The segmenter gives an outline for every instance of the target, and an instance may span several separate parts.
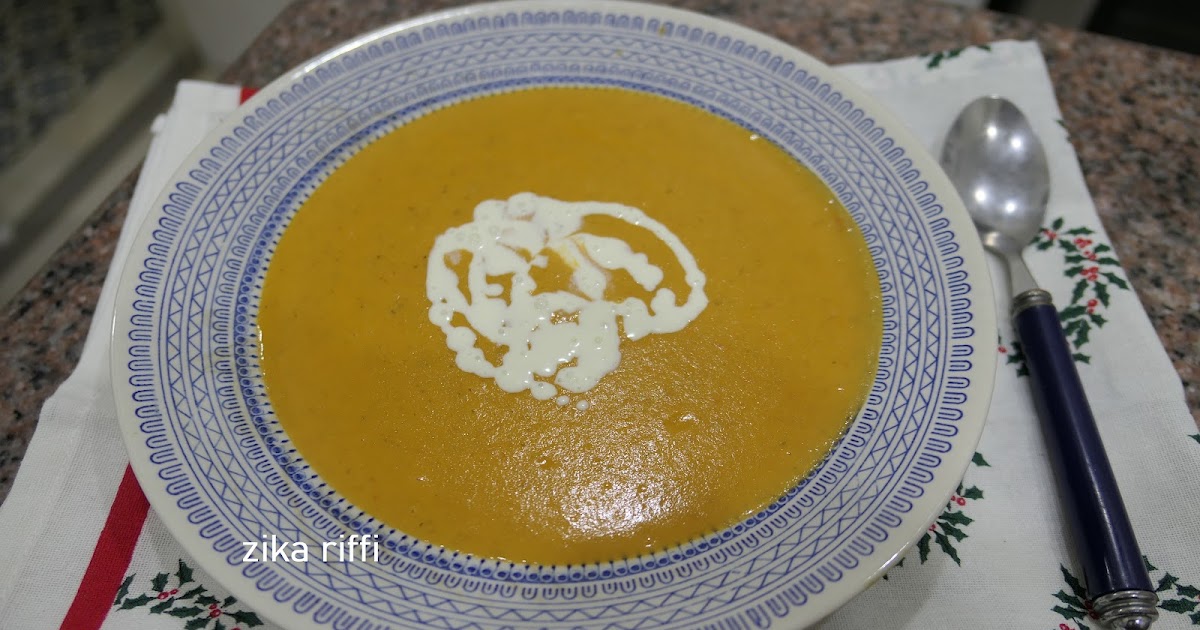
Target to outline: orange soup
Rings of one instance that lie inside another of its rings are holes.
[[[276,415],[300,454],[328,484],[373,517],[411,536],[474,556],[556,565],[600,562],[659,550],[736,523],[779,497],[820,463],[860,408],[874,376],[881,340],[880,287],[863,238],[849,214],[818,178],[773,144],[701,109],[655,96],[614,89],[546,88],[480,98],[439,110],[386,134],[339,167],[299,209],[270,262],[258,318],[265,383]]]

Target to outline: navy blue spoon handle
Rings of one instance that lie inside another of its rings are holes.
[[[1035,289],[1018,295],[1013,304],[1013,323],[1020,339],[1031,381],[1033,397],[1044,428],[1050,457],[1053,461],[1076,546],[1092,598],[1121,591],[1144,591],[1153,595],[1153,588],[1081,382],[1057,312],[1046,291]]]

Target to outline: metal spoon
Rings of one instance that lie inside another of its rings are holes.
[[[1042,226],[1050,189],[1049,169],[1043,147],[1023,114],[1012,102],[998,97],[985,97],[968,104],[949,129],[940,162],[963,199],[987,249],[1006,258],[1013,298],[1011,315],[1025,355],[1035,401],[1071,523],[1073,536],[1093,601],[1093,610],[1104,624],[1125,630],[1148,629],[1157,617],[1157,598],[1153,589],[1050,294],[1038,287],[1020,255]]]

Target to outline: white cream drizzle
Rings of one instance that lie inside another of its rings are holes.
[[[437,238],[429,256],[426,287],[430,320],[445,333],[448,347],[456,353],[456,364],[461,370],[494,380],[505,392],[529,391],[536,398],[566,405],[570,398],[558,390],[579,394],[594,388],[620,361],[618,317],[626,339],[635,340],[648,335],[678,332],[695,319],[706,307],[705,278],[692,255],[675,234],[637,208],[605,202],[567,202],[521,192],[506,200],[485,200],[475,208],[473,222],[449,229]],[[690,294],[681,306],[673,290],[661,286],[663,271],[621,239],[580,232],[585,216],[606,215],[649,230],[671,249],[683,269]],[[572,266],[571,287],[538,289],[529,270],[548,265],[548,249]],[[649,304],[632,296],[615,302],[603,300],[611,270],[625,269],[645,290],[655,292]],[[506,349],[500,365],[493,365],[476,344],[479,335]],[[460,290],[459,276],[452,267],[465,253],[471,256],[467,272],[468,296]],[[507,302],[503,297],[504,287],[487,279],[511,274],[511,287]],[[574,321],[552,321],[555,312],[568,313]],[[464,316],[467,326],[452,324],[456,314]],[[588,402],[580,401],[575,408],[586,411]]]

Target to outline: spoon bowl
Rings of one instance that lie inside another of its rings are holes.
[[[983,97],[969,104],[951,126],[942,152],[941,163],[960,194],[986,246],[1004,256],[1017,255],[1036,235],[1044,219],[1050,188],[1049,168],[1043,147],[1027,119],[1012,102],[998,97]]]

